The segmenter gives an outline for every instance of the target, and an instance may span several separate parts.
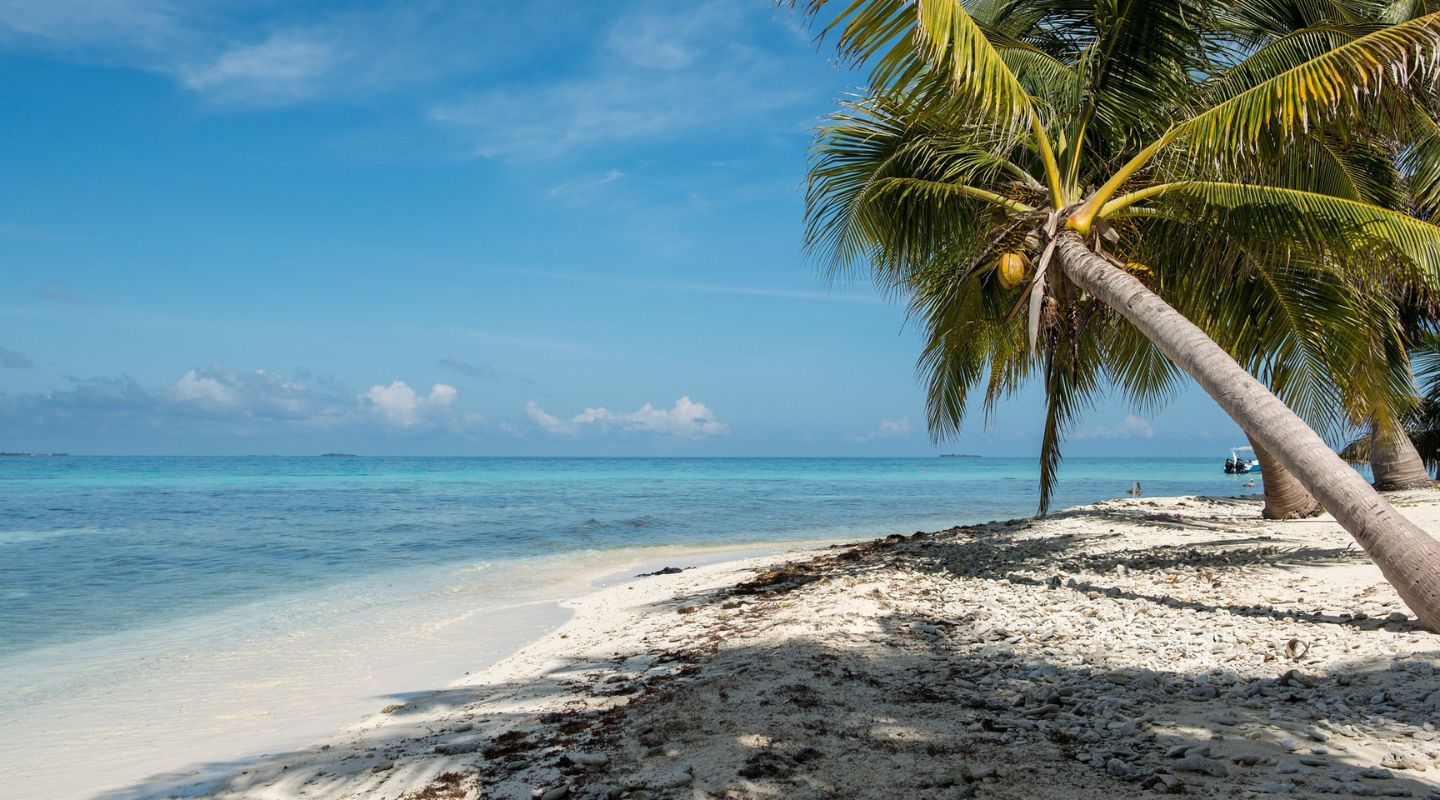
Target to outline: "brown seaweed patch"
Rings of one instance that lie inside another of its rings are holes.
[[[475,777],[452,771],[444,773],[438,776],[429,784],[423,788],[403,795],[401,800],[463,800],[471,794],[472,785],[475,781]]]

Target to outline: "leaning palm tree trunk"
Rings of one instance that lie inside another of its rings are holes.
[[[1291,472],[1282,465],[1255,437],[1251,436],[1249,440],[1263,469],[1262,474],[1264,501],[1262,516],[1267,519],[1286,520],[1314,517],[1323,512],[1322,506]]]
[[[1376,488],[1382,490],[1396,490],[1429,487],[1432,482],[1423,461],[1409,436],[1397,422],[1386,426],[1372,425],[1370,451],[1369,455]]]
[[[1440,630],[1440,543],[1400,514],[1333,451],[1317,434],[1198,328],[1138,280],[1094,253],[1076,232],[1065,231],[1059,235],[1058,248],[1061,269],[1072,282],[1128,319],[1179,367],[1191,376],[1260,445],[1272,454],[1272,461],[1286,467],[1361,545],[1419,619],[1433,630]]]

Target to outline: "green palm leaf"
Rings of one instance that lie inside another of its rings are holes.
[[[1371,32],[1273,76],[1175,126],[1166,140],[1184,139],[1192,151],[1228,155],[1252,152],[1263,139],[1286,141],[1336,116],[1353,116],[1363,101],[1379,98],[1386,89],[1402,90],[1432,78],[1440,61],[1440,12]]]
[[[1231,99],[1259,84],[1320,57],[1344,45],[1379,29],[1379,25],[1325,21],[1312,26],[1288,32],[1266,43],[1247,57],[1227,69],[1207,86],[1218,102]]]
[[[1019,122],[1019,126],[1027,126],[1034,108],[1031,97],[960,0],[856,0],[845,7],[824,27],[824,34],[838,34],[837,51],[852,63],[872,63],[871,84],[894,89],[913,86],[927,71],[944,77],[954,91],[966,97],[993,119]],[[809,0],[808,13],[816,16],[826,4],[826,0]]]
[[[1236,235],[1264,249],[1264,256],[1283,260],[1289,250],[1311,251],[1361,266],[1374,266],[1376,274],[1388,274],[1395,278],[1416,280],[1433,286],[1440,282],[1440,227],[1379,206],[1308,191],[1280,187],[1206,181],[1187,181],[1151,187],[1129,196],[1130,200],[1149,199],[1151,208],[1174,218],[1187,220],[1202,227],[1208,225],[1228,235]],[[1106,207],[1119,211],[1128,201],[1122,197]]]

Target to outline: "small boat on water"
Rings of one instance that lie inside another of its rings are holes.
[[[1239,446],[1232,449],[1230,458],[1226,460],[1224,470],[1226,474],[1249,474],[1262,472],[1261,465],[1255,456],[1253,448],[1248,446]]]

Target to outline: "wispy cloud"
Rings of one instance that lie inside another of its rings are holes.
[[[914,430],[907,416],[897,420],[882,420],[879,424],[876,431],[876,436],[882,438],[893,438],[908,435]]]
[[[666,291],[705,294],[749,296],[793,300],[871,304],[885,304],[888,300],[868,291],[846,293],[815,290],[791,289],[757,286],[734,286],[698,283],[634,280],[606,274],[583,273],[530,269],[515,270],[516,274],[568,282],[580,281],[632,289]]]
[[[553,435],[570,436],[577,434],[576,427],[548,413],[534,401],[528,401],[525,407],[525,412],[528,418],[546,432]]]
[[[843,294],[818,291],[780,289],[761,287],[744,287],[689,284],[652,284],[658,288],[667,288],[679,291],[687,291],[701,293],[751,296],[813,301],[826,301],[868,304],[883,304],[886,300],[872,294]]]
[[[361,98],[420,86],[433,90],[415,100],[427,118],[459,130],[475,154],[509,158],[547,157],[602,142],[632,142],[707,126],[751,125],[756,113],[813,103],[813,93],[793,84],[793,64],[767,50],[744,44],[755,25],[777,30],[775,6],[763,0],[703,0],[682,4],[638,0],[607,24],[597,18],[616,15],[613,7],[575,8],[575,4],[538,0],[519,4],[429,0],[420,4],[391,0],[362,4],[290,4],[257,10],[246,4],[183,2],[179,0],[0,0],[0,48],[38,51],[75,61],[127,67],[165,75],[210,104],[233,107],[281,106],[321,100]],[[556,79],[517,79],[512,70],[526,68],[536,53],[567,72]],[[562,42],[566,57],[557,59],[546,49]],[[446,80],[468,81],[469,90]],[[579,50],[578,64],[567,54]]]
[[[710,0],[706,2],[679,4],[644,3],[613,23],[601,47],[579,75],[520,88],[492,89],[431,106],[430,118],[464,132],[474,141],[474,152],[482,157],[525,160],[553,158],[596,145],[642,142],[701,129],[746,125],[752,135],[757,115],[814,101],[811,92],[793,81],[793,66],[775,55],[745,45],[741,30],[752,22],[772,24],[767,5],[739,0]]]
[[[478,342],[532,350],[566,352],[582,352],[588,349],[586,345],[572,341],[536,336],[515,335],[476,330],[467,330],[463,333]]]
[[[170,46],[183,37],[181,19],[183,10],[178,4],[161,0],[4,0],[0,5],[0,41],[71,50],[79,48],[113,50],[133,48],[154,50]]]
[[[867,431],[852,434],[847,438],[856,443],[868,443],[885,440],[903,439],[909,436],[915,431],[908,417],[902,417],[898,419],[883,419],[873,428]]]
[[[459,390],[445,384],[436,384],[423,396],[403,381],[375,385],[358,394],[323,376],[308,381],[261,369],[238,371],[216,364],[188,370],[166,388],[151,391],[129,377],[70,380],[69,387],[51,392],[20,395],[0,395],[0,420],[19,421],[38,427],[57,423],[72,431],[101,426],[178,432],[197,431],[249,434],[264,431],[349,428],[465,432],[483,423],[483,416],[458,408]]]
[[[698,439],[724,435],[729,432],[728,426],[718,421],[713,413],[705,404],[696,402],[683,395],[670,409],[658,409],[647,403],[635,412],[619,413],[602,407],[588,408],[568,420],[563,420],[547,412],[534,401],[527,402],[525,409],[526,415],[542,430],[551,435],[569,437],[579,436],[588,430],[603,432],[642,433],[685,439]]]
[[[572,201],[586,201],[600,189],[619,180],[624,177],[624,173],[619,170],[611,169],[599,178],[580,179],[564,182],[552,188],[550,192],[550,197],[565,199]]]
[[[226,49],[213,58],[200,63],[184,65],[178,68],[179,78],[186,87],[219,100],[250,104],[280,104],[307,99],[320,90],[327,75],[341,65],[343,57],[334,44],[309,35],[292,32],[278,32],[257,43],[240,45]]]
[[[83,298],[77,293],[63,286],[56,284],[52,284],[41,287],[38,291],[39,296],[44,299],[54,302],[70,304],[78,304],[82,302]]]
[[[219,416],[235,415],[250,418],[302,420],[316,416],[331,415],[338,399],[314,392],[305,382],[291,380],[262,368],[243,373],[227,369],[222,363],[188,370],[166,391],[165,398],[179,408]]]
[[[456,354],[452,353],[441,359],[437,362],[437,366],[450,370],[469,377],[480,379],[488,379],[497,377],[496,371],[490,366],[482,363],[470,363]]]
[[[4,348],[0,348],[0,367],[14,369],[27,369],[33,367],[33,362],[26,356],[22,353]]]
[[[1153,427],[1149,422],[1134,414],[1130,414],[1116,424],[1109,426],[1087,426],[1078,430],[1073,434],[1073,438],[1084,439],[1153,438],[1155,434]]]
[[[209,102],[227,105],[260,106],[284,105],[318,98],[359,97],[422,83],[475,66],[491,51],[506,49],[496,19],[511,22],[509,9],[439,0],[425,3],[382,2],[378,4],[293,7],[283,14],[260,14],[233,4],[184,3],[177,0],[0,0],[0,45],[46,51],[74,60],[125,66],[165,74]]]

